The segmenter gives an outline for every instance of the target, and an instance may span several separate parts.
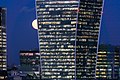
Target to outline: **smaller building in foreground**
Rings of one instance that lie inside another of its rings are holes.
[[[20,69],[22,73],[27,74],[28,78],[33,79],[31,80],[36,79],[40,79],[40,55],[39,51],[25,51],[21,50],[20,53]]]
[[[110,80],[108,79],[112,80],[116,79],[114,80],[119,80],[120,78],[120,46],[106,45],[103,44],[99,46],[99,48],[97,60],[96,74],[96,78],[99,79],[104,80],[102,79],[106,80]]]

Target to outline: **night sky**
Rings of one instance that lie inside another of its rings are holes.
[[[37,32],[36,30],[32,28],[31,24],[34,19],[36,18],[35,9],[35,0],[6,0],[6,3],[5,0],[0,0],[0,5],[8,7],[7,8],[7,41],[8,59],[8,64],[11,65],[15,64],[19,64],[19,51],[22,50],[28,50],[38,48],[38,41]],[[120,12],[120,0],[105,0],[105,3],[103,15],[101,27],[101,30],[100,43],[111,44],[116,45],[120,45]]]

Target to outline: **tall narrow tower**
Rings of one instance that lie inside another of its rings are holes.
[[[0,70],[6,70],[7,68],[7,61],[6,56],[7,58],[6,53],[6,9],[5,8],[1,8],[0,6]]]
[[[90,79],[94,79],[96,75],[95,76],[96,71],[96,67],[97,49],[98,41],[100,26],[102,12],[103,4],[103,0],[36,0],[36,5],[38,24],[39,42],[40,52],[41,54],[40,58],[41,64],[41,78],[44,80],[55,80],[53,79],[62,80],[66,80],[70,79],[71,80]]]

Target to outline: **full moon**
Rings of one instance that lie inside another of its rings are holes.
[[[37,19],[35,19],[32,23],[32,27],[35,29],[38,29]]]

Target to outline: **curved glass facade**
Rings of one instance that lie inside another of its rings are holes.
[[[38,22],[39,43],[41,56],[41,61],[40,59],[41,65],[41,78],[44,80],[73,80],[80,79],[95,78],[96,57],[97,53],[97,46],[99,30],[100,26],[100,22],[102,10],[102,6],[103,0],[36,0],[36,6]]]
[[[96,68],[96,60],[98,40],[100,25],[100,21],[102,12],[102,8],[103,0],[80,0],[80,4],[79,11],[78,20],[77,33],[77,37],[76,42],[77,40],[76,48],[77,52],[76,53],[76,69],[77,79],[82,79],[80,78],[86,79],[91,78],[89,79],[95,78]]]

